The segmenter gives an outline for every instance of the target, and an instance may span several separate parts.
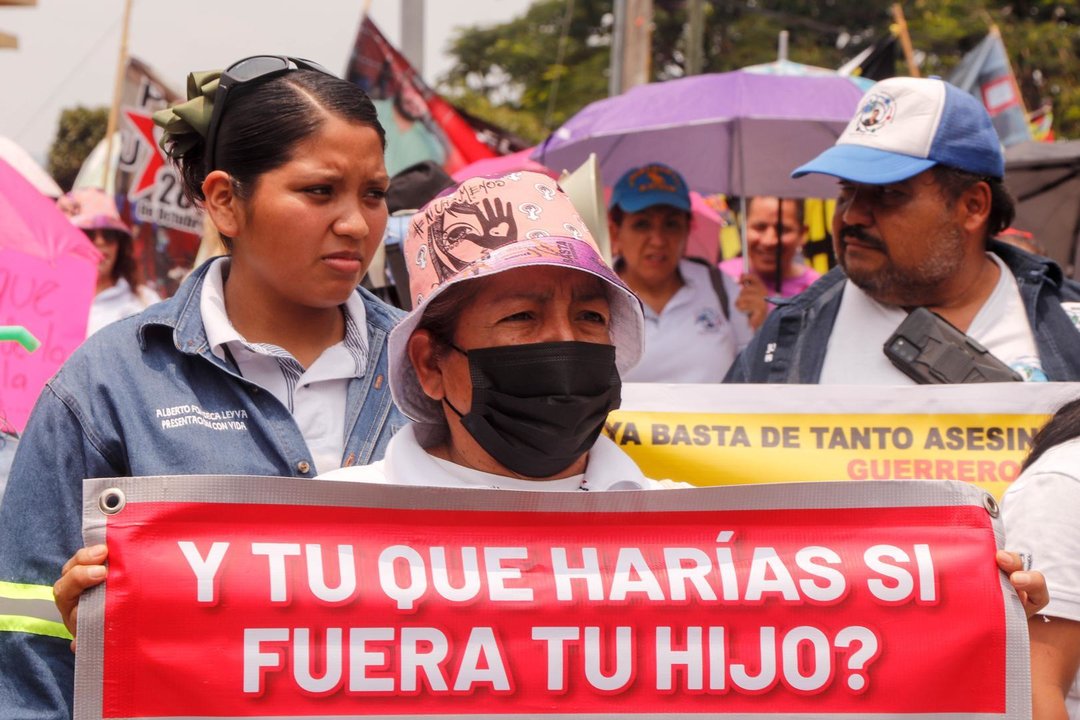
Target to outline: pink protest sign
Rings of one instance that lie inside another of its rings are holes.
[[[22,431],[33,405],[46,382],[85,337],[89,304],[93,299],[99,255],[87,237],[70,223],[51,201],[35,189],[7,164],[0,160],[0,326],[23,326],[42,343],[40,348],[30,354],[17,343],[0,343],[0,418],[18,431]]]
[[[0,325],[23,325],[42,343],[36,352],[29,353],[16,343],[0,343],[0,414],[20,433],[40,392],[48,380],[85,337],[88,309],[94,295],[96,271],[93,263],[79,256],[65,255],[50,262],[9,250],[0,250]]]

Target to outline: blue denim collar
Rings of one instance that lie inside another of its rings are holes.
[[[202,320],[200,309],[201,292],[205,277],[213,262],[220,262],[223,258],[215,258],[207,261],[190,273],[173,296],[166,301],[151,306],[141,314],[137,334],[141,348],[145,350],[148,341],[147,334],[151,328],[163,327],[171,330],[174,346],[181,352],[191,355],[203,355],[223,369],[230,369],[227,364],[211,353]],[[402,311],[387,305],[363,288],[356,288],[365,303],[367,326],[364,330],[369,334],[374,330],[382,330],[388,333],[405,315]]]

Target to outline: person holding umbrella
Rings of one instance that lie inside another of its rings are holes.
[[[740,350],[748,343],[753,334],[745,315],[731,308],[740,291],[737,284],[714,267],[684,258],[691,220],[691,200],[685,180],[675,169],[657,162],[627,170],[614,186],[609,206],[608,221],[616,272],[643,302],[646,322],[645,353],[641,362],[624,377],[632,382],[720,382]]]
[[[735,303],[735,308],[748,316],[750,326],[756,330],[761,325],[772,306],[767,301],[767,297],[791,297],[800,293],[820,277],[819,273],[796,260],[807,239],[807,231],[804,220],[805,200],[758,196],[746,201],[746,245],[747,257],[736,257],[720,262],[720,269],[739,282],[742,289]]]

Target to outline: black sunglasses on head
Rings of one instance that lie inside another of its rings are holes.
[[[287,56],[259,55],[245,58],[234,63],[222,72],[214,99],[214,103],[206,137],[206,157],[205,168],[207,174],[216,168],[216,138],[224,110],[227,104],[230,91],[236,90],[246,84],[267,80],[290,71],[299,70],[312,70],[331,76],[335,75],[319,64],[309,60]]]

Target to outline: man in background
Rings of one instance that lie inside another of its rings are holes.
[[[993,239],[1013,221],[1014,203],[1003,185],[1004,159],[987,111],[974,97],[938,79],[890,78],[871,87],[838,143],[792,174],[823,173],[840,179],[840,194],[833,220],[834,249],[839,265],[798,297],[779,303],[726,378],[733,382],[885,384],[913,383],[884,356],[883,345],[912,308],[929,308],[976,341],[1028,380],[1080,381],[1080,284],[1064,278],[1059,266]]]

